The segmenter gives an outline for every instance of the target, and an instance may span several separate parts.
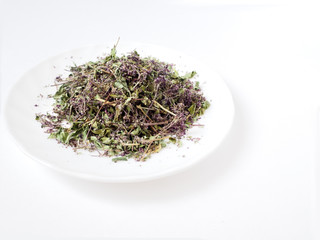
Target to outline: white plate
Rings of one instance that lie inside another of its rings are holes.
[[[83,63],[87,61],[94,60],[99,56],[109,52],[113,44],[102,46],[90,46],[70,51],[48,59],[27,72],[15,85],[11,91],[7,100],[5,111],[5,116],[8,128],[21,149],[29,156],[44,164],[69,175],[97,181],[110,182],[129,182],[149,180],[166,176],[176,173],[193,165],[208,156],[221,142],[229,130],[233,121],[234,109],[232,97],[225,83],[215,72],[211,66],[196,60],[177,51],[154,45],[138,43],[125,44],[120,42],[117,48],[119,54],[125,54],[136,49],[141,56],[151,56],[166,62],[175,64],[180,73],[196,70],[198,74],[198,80],[206,98],[210,101],[211,106],[199,121],[204,127],[193,127],[186,135],[201,139],[198,143],[184,139],[181,147],[172,145],[165,148],[144,162],[139,162],[132,160],[113,163],[110,158],[102,157],[96,157],[94,153],[86,153],[77,154],[71,149],[59,144],[54,140],[49,138],[35,118],[35,113],[42,111],[48,107],[48,100],[39,98],[40,93],[44,95],[55,92],[55,87],[43,87],[53,83],[55,77],[60,74],[65,73],[66,66]],[[35,107],[35,103],[39,103],[40,107]]]

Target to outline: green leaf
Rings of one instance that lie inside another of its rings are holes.
[[[210,103],[207,101],[206,101],[202,103],[202,107],[205,109],[206,109],[210,107]]]
[[[108,137],[102,137],[101,139],[102,143],[106,144],[110,144],[111,143],[111,139]]]
[[[129,99],[128,97],[124,103],[124,106],[128,104],[132,99],[132,97],[129,97]]]
[[[182,88],[180,89],[179,90],[179,95],[183,94],[185,91],[185,90],[186,89]]]
[[[98,127],[98,125],[96,121],[92,124],[92,128],[97,129]]]
[[[60,86],[58,90],[54,95],[54,97],[56,97],[61,96],[64,92],[65,94],[65,89],[66,85],[64,84]]]
[[[103,146],[100,141],[95,141],[94,143],[97,147],[101,149],[102,147],[103,149]]]
[[[63,143],[68,143],[67,141],[71,140],[69,138],[68,140],[69,132],[68,134],[67,129],[61,128],[56,132],[56,136],[57,140]]]
[[[115,45],[111,50],[110,55],[112,59],[115,59],[116,57],[116,52],[117,54],[116,47]]]
[[[98,140],[96,136],[91,136],[90,139],[92,141],[97,141]]]
[[[196,80],[195,85],[194,89],[196,90],[199,90],[200,89],[199,85],[199,81],[197,81]]]
[[[108,145],[103,145],[102,148],[104,150],[110,150],[110,146]]]
[[[150,135],[149,140],[155,140],[156,138],[156,136],[151,136]]]
[[[179,78],[179,74],[177,70],[175,69],[173,69],[173,73],[171,77],[174,78]]]
[[[75,131],[73,131],[69,133],[66,138],[64,143],[68,144],[70,141],[71,140],[75,138],[77,136],[77,132]]]
[[[97,147],[101,149],[102,147],[103,149],[103,146],[99,140],[96,138],[98,137],[92,136],[91,135],[90,139],[96,146]]]
[[[180,77],[184,80],[193,78],[196,74],[196,73],[197,72],[193,71],[189,73],[186,73],[184,76]]]
[[[189,113],[190,111],[191,116],[194,116],[196,108],[196,106],[194,102],[188,109]]]
[[[114,108],[113,107],[109,107],[108,110],[108,112],[113,113],[114,113]]]
[[[139,134],[141,130],[140,126],[138,126],[135,130],[131,132],[131,135],[138,135]]]
[[[56,137],[56,133],[51,133],[48,138],[51,139],[55,139]]]
[[[130,114],[131,110],[131,108],[128,104],[126,107],[128,114]]]
[[[120,104],[121,105],[117,105],[115,109],[114,121],[117,121],[122,109],[122,105]]]
[[[114,82],[114,86],[120,89],[122,89],[124,86],[121,82],[117,81],[118,82]]]
[[[88,128],[90,127],[87,126],[82,130],[82,134],[81,132],[83,140],[86,141],[87,140]]]
[[[96,130],[92,130],[93,133],[99,135],[99,136],[103,136],[105,132],[105,129],[98,129]]]
[[[127,161],[128,160],[127,157],[115,157],[117,158],[113,158],[112,161],[114,162],[123,161]]]
[[[174,79],[176,79],[182,81],[193,78],[197,73],[194,71],[187,73],[183,76],[179,76],[178,72],[175,70],[171,77]],[[173,80],[173,83],[175,83],[177,82]]]
[[[106,101],[103,99],[97,94],[94,98],[94,99],[104,103]]]
[[[146,106],[150,104],[152,102],[150,100],[146,95],[141,102]]]

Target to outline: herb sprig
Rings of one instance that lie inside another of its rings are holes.
[[[61,86],[52,97],[55,101],[52,114],[37,114],[36,119],[40,121],[42,125],[50,135],[49,137],[76,149],[98,150],[104,156],[115,156],[114,161],[122,161],[132,157],[140,161],[144,160],[153,153],[160,151],[168,141],[174,142],[184,136],[186,132],[210,105],[203,95],[199,87],[199,82],[190,81],[196,74],[195,70],[182,76],[178,73],[173,64],[165,63],[150,57],[142,59],[136,51],[120,57],[116,56],[116,44],[109,55],[94,62],[90,61],[82,65],[69,67],[70,75],[65,78],[58,76],[55,84]]]

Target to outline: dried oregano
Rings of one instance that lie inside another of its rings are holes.
[[[135,50],[126,56],[117,57],[116,52],[116,46],[114,46],[109,55],[96,61],[77,66],[69,67],[70,75],[65,78],[58,76],[55,84],[60,86],[56,93],[52,96],[55,101],[52,114],[37,114],[36,118],[53,138],[64,144],[77,149],[97,150],[104,156],[116,156],[113,161],[122,161],[132,157],[138,160],[145,160],[150,154],[160,151],[168,141],[175,143],[176,139],[180,139],[199,117],[209,106],[199,87],[199,83],[190,81],[196,74],[195,70],[180,77],[173,64],[165,63],[150,57],[142,59]]]

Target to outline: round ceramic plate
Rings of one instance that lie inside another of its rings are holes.
[[[229,130],[233,121],[234,109],[232,97],[225,83],[215,72],[209,63],[204,63],[171,49],[148,44],[136,43],[125,44],[120,42],[117,47],[117,55],[126,54],[135,50],[143,57],[151,56],[168,63],[174,63],[180,74],[194,70],[199,74],[195,80],[200,82],[200,86],[205,96],[211,105],[198,122],[205,127],[193,127],[187,133],[187,138],[183,139],[180,147],[170,144],[158,153],[153,155],[144,162],[139,162],[133,159],[127,161],[113,162],[109,157],[97,157],[97,153],[87,152],[75,153],[71,148],[67,148],[53,139],[48,139],[48,136],[40,126],[39,122],[35,120],[35,113],[49,111],[52,103],[45,96],[56,91],[56,87],[50,87],[54,82],[55,76],[67,74],[66,70],[67,66],[93,61],[109,52],[113,44],[101,46],[91,46],[69,51],[51,58],[39,64],[22,76],[12,89],[7,100],[5,111],[5,116],[8,128],[19,146],[27,155],[46,165],[69,175],[96,181],[111,182],[126,182],[145,181],[170,175],[188,168],[207,157],[221,142]],[[197,139],[199,141],[190,141],[188,138]],[[36,103],[40,107],[35,107]]]

